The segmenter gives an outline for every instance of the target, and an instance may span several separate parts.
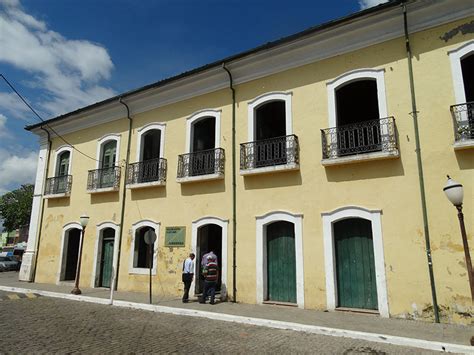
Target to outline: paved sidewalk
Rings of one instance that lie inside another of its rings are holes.
[[[457,325],[441,324],[399,319],[387,319],[372,315],[341,312],[327,312],[311,310],[304,310],[287,306],[263,305],[252,305],[227,302],[214,305],[200,304],[194,300],[186,304],[182,303],[180,298],[173,299],[153,296],[153,306],[148,305],[148,294],[144,293],[124,292],[114,292],[114,305],[125,307],[145,309],[160,312],[219,319],[234,322],[266,326],[276,328],[290,329],[322,334],[355,338],[401,345],[413,346],[428,349],[470,353],[474,354],[474,347],[470,347],[470,339],[474,334],[474,327]],[[17,272],[0,273],[0,288],[7,291],[44,292],[47,297],[49,292],[54,292],[48,296],[107,304],[110,296],[110,291],[106,289],[99,289],[81,288],[83,294],[79,296],[70,295],[71,285],[57,285],[19,282]]]

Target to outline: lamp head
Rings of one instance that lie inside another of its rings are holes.
[[[84,214],[81,215],[80,219],[80,223],[83,228],[85,228],[87,225],[89,220],[89,216],[84,213]]]
[[[446,184],[444,188],[443,189],[449,201],[455,206],[461,206],[463,202],[463,185],[457,182],[450,178],[448,174],[448,179]]]

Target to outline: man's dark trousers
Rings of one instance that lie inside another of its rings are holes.
[[[189,289],[190,289],[193,278],[193,274],[188,273],[182,275],[182,280],[184,284],[184,292],[182,300],[184,302],[188,302],[189,298]]]
[[[204,289],[201,301],[201,303],[205,303],[208,296],[210,296],[210,303],[213,304],[214,304],[215,298],[215,294],[217,283],[216,281],[206,281],[208,280],[204,281]]]

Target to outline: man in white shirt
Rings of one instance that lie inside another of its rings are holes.
[[[194,272],[194,262],[195,254],[190,252],[189,256],[183,263],[182,280],[184,284],[184,292],[182,300],[183,303],[187,303],[189,300],[189,291],[191,284],[193,280]]]

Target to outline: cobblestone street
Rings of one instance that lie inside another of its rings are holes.
[[[255,353],[290,353],[353,354],[366,353],[373,354],[430,353],[416,349],[394,346],[344,338],[314,335],[291,331],[271,329],[262,327],[250,326],[200,318],[179,316],[86,303],[32,296],[21,298],[17,295],[0,291],[0,327],[2,331],[0,353],[69,353],[73,352],[94,353]]]

